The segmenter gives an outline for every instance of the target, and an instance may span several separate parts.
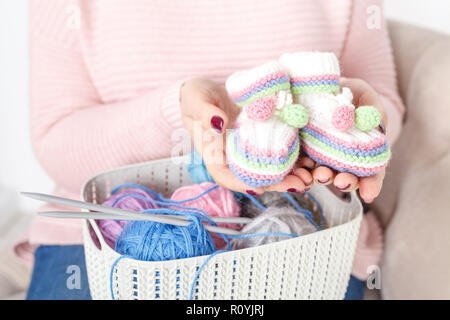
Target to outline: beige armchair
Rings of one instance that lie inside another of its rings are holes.
[[[450,122],[450,36],[417,27],[394,22],[389,22],[390,33],[398,76],[399,90],[407,109],[405,123],[400,137],[393,147],[393,157],[389,166],[382,193],[374,204],[374,208],[379,215],[386,230],[385,243],[385,251],[381,271],[381,294],[383,299],[450,299]]]

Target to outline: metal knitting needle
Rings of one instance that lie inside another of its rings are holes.
[[[154,216],[149,214],[135,213],[135,217],[128,216],[126,217],[121,216],[112,214],[97,212],[80,212],[58,211],[52,211],[48,212],[39,212],[36,214],[43,216],[57,218],[82,219],[94,219],[117,220],[125,220],[148,221],[155,221]],[[242,235],[242,233],[238,231],[231,229],[227,228],[208,225],[205,225],[205,229],[212,232],[228,235]],[[186,226],[191,222],[185,220],[179,220],[181,223],[177,225]]]
[[[27,197],[38,200],[53,203],[84,209],[110,214],[110,219],[119,220],[141,220],[143,214],[122,209],[104,206],[96,204],[69,199],[46,194],[23,192],[21,194]],[[181,226],[187,226],[189,217],[183,216],[173,216],[150,214],[152,215],[144,215],[147,217],[145,220]],[[229,219],[224,217],[213,217],[211,221],[218,223],[224,222],[246,224],[252,221],[252,219],[246,218],[233,218]],[[236,231],[231,229],[205,225],[206,230],[227,234],[236,234]],[[77,216],[71,216],[71,218],[81,218],[81,212],[76,212]],[[88,217],[92,219],[96,217]],[[60,217],[63,218],[62,214]]]
[[[128,220],[123,217],[130,216],[134,221],[137,216],[143,214],[136,212],[113,207],[110,207],[92,203],[75,200],[46,194],[38,193],[22,192],[21,194],[27,197],[37,200],[47,202],[94,211],[120,216],[121,220]],[[251,222],[252,218],[238,217],[207,217],[215,223],[226,223],[247,224]],[[170,215],[172,216],[153,214],[151,216],[162,220],[154,222],[163,222],[168,219],[188,220],[190,217],[179,215],[180,216]]]
[[[86,217],[86,219],[90,219],[119,220],[152,220],[147,217],[149,216],[155,216],[148,213],[147,214],[138,212],[129,212],[136,215],[123,216],[114,214],[99,212],[93,212],[71,211],[45,211],[43,212],[37,212],[38,215],[53,217],[58,218],[58,217],[63,218],[68,217],[81,218]],[[214,219],[220,221],[212,221],[218,223],[246,224],[253,220],[249,218],[234,218],[218,217],[221,219]],[[190,219],[184,216],[183,221]],[[171,217],[178,218],[178,216],[168,216]]]
[[[95,211],[96,211],[118,215],[124,217],[132,215],[134,212],[129,211],[117,208],[108,207],[96,204],[70,199],[45,194],[37,193],[22,192],[21,194],[25,196],[36,200],[68,206]],[[175,225],[183,226],[185,225],[180,219],[166,216],[156,215],[152,215],[153,220],[152,221],[172,224]]]

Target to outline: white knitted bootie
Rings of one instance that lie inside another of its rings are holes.
[[[291,88],[294,102],[303,105],[309,112],[309,123],[301,130],[302,148],[309,157],[321,164],[342,172],[348,172],[360,176],[367,176],[375,174],[386,166],[390,157],[390,149],[385,135],[377,129],[381,120],[380,112],[372,106],[361,106],[357,108],[352,104],[353,96],[349,88],[340,88],[339,82],[340,76],[340,70],[338,60],[333,53],[323,52],[300,52],[281,56],[280,62],[291,77]]]
[[[235,127],[227,136],[227,156],[230,168],[239,179],[250,186],[264,186],[273,184],[282,180],[291,170],[298,157],[299,149],[298,128],[302,127],[307,123],[308,115],[305,108],[299,105],[292,104],[292,96],[290,90],[290,80],[288,74],[283,70],[278,62],[272,61],[256,68],[231,74],[226,83],[227,91],[232,99],[242,110],[236,122]]]

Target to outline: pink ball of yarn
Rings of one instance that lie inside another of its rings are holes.
[[[152,195],[145,191],[137,188],[129,188],[110,196],[101,205],[112,207],[128,210],[138,212],[145,210],[158,208],[159,206],[151,202],[131,196],[120,198],[123,196],[129,194],[135,194],[147,198],[154,199]],[[115,243],[123,228],[130,221],[126,220],[96,220],[100,230],[106,243],[113,248],[115,247]]]
[[[212,216],[225,217],[239,217],[240,208],[231,191],[219,186],[219,187],[207,193],[203,196],[196,200],[182,203],[180,205],[187,207],[197,208],[202,210]],[[185,186],[178,189],[173,193],[171,200],[180,201],[196,197],[217,184],[209,182],[202,182],[204,183]],[[212,236],[217,249],[223,248],[226,244],[223,238],[212,232]],[[236,224],[223,224],[223,223],[218,226],[238,230],[243,226]]]
[[[333,113],[332,118],[332,123],[335,128],[342,131],[346,131],[346,130],[350,129],[354,121],[354,109],[349,106],[345,105],[336,108]]]

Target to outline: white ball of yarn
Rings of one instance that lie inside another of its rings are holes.
[[[259,215],[250,223],[245,226],[241,231],[246,234],[267,233],[278,233],[295,234],[299,236],[309,234],[317,231],[314,225],[301,213],[292,208],[285,208],[269,207],[264,212]],[[275,236],[270,235],[266,236],[258,236],[240,239],[233,239],[230,241],[233,249],[242,249],[290,239],[288,236]]]

